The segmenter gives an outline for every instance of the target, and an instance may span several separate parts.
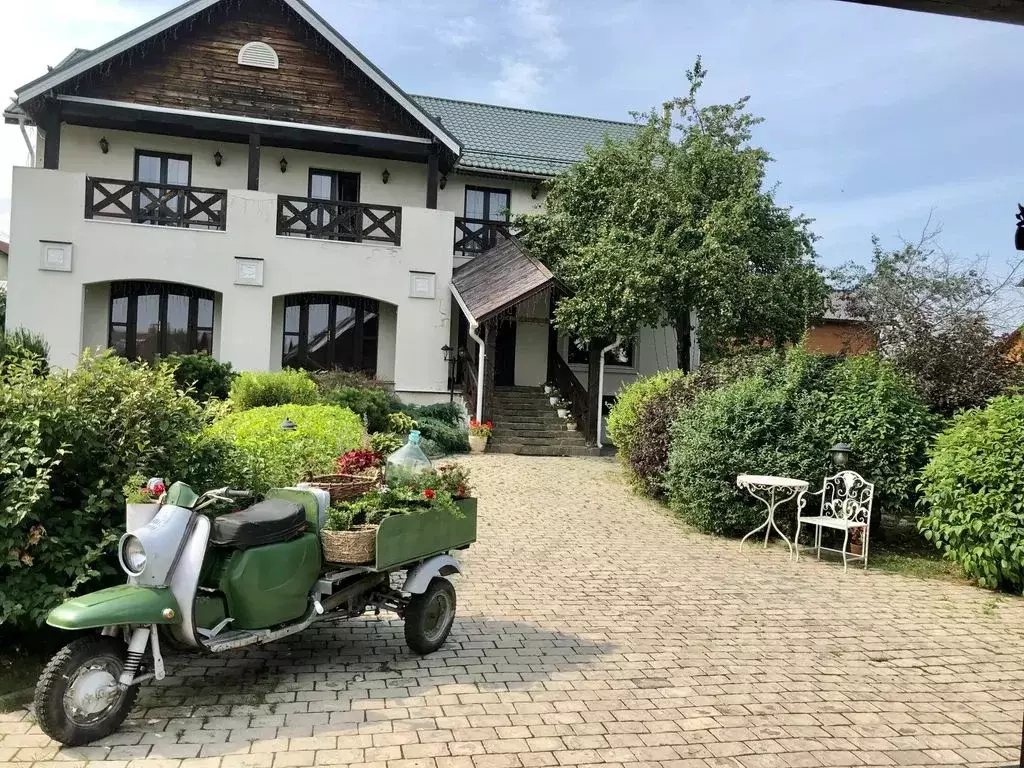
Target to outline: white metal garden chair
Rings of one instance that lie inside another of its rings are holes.
[[[821,491],[808,494],[812,496],[821,496],[821,507],[818,515],[804,515],[804,509],[807,504],[806,496],[802,495],[798,502],[797,527],[795,539],[797,558],[799,557],[799,537],[801,524],[816,526],[814,545],[819,559],[822,550],[842,554],[845,572],[849,560],[862,560],[866,569],[867,565],[871,511],[873,499],[874,485],[855,472],[846,470],[825,478]],[[829,528],[844,531],[842,551],[820,546],[823,528]],[[852,531],[861,537],[862,554],[850,558],[848,551]]]

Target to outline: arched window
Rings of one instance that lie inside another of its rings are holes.
[[[238,54],[238,64],[245,66],[270,69],[279,69],[279,58],[276,52],[270,45],[263,42],[254,41],[243,45]]]
[[[110,313],[108,343],[117,353],[131,359],[153,360],[158,356],[204,352],[212,354],[214,327],[214,292],[191,286],[170,283],[135,281],[111,282],[110,291]]]
[[[309,370],[325,370],[336,369],[376,374],[378,337],[378,301],[355,296],[322,294],[298,294],[285,297],[282,355],[282,367],[301,368]]]

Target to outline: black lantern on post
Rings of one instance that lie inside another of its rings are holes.
[[[454,402],[454,391],[456,383],[458,363],[464,358],[465,352],[464,348],[458,348],[457,350],[446,344],[441,349],[444,359],[448,366],[448,381],[450,397],[450,402]]]
[[[283,431],[295,431],[297,428],[297,426],[291,419],[286,417],[280,424],[280,429]]]
[[[838,443],[829,448],[829,453],[832,463],[839,469],[844,469],[848,464],[849,460],[849,456],[852,451],[851,445],[844,443]]]

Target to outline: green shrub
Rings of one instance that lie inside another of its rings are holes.
[[[421,438],[420,447],[424,453],[431,461],[443,458],[447,453],[440,445],[430,438]]]
[[[6,284],[0,286],[0,333],[5,329],[7,299]]]
[[[341,388],[386,389],[385,383],[364,373],[340,370],[314,371],[310,375],[322,395]]]
[[[228,398],[235,375],[230,362],[220,362],[207,353],[183,355],[169,355],[160,361],[172,367],[175,379],[180,389],[187,390],[187,394],[198,402],[204,403],[211,398],[224,399]]]
[[[925,513],[919,521],[919,528],[927,539],[984,587],[1012,589],[1019,592],[1024,584],[1024,423],[1024,396],[1003,396],[992,399],[985,408],[963,412],[954,418],[950,427],[938,436],[931,453],[931,459],[922,472],[922,488]]]
[[[0,328],[0,374],[8,362],[15,360],[28,360],[33,362],[33,368],[37,374],[44,374],[48,372],[49,347],[43,336],[19,327],[7,333]]]
[[[288,404],[313,405],[318,401],[318,391],[316,385],[306,371],[286,369],[275,372],[243,372],[235,378],[230,390],[230,397],[234,408],[240,411],[260,407],[269,407]]]
[[[370,435],[370,445],[372,449],[386,458],[388,456],[401,448],[405,443],[405,437],[391,432],[379,432]]]
[[[405,404],[400,407],[401,411],[411,416],[415,419],[426,418],[437,420],[454,427],[461,427],[466,421],[464,408],[459,403],[438,403],[426,405],[417,405]]]
[[[438,446],[444,454],[463,452],[469,451],[468,432],[465,426],[453,426],[436,418],[424,417],[419,417],[417,421],[418,428],[422,436]]]
[[[259,407],[231,414],[212,425],[208,431],[208,437],[228,439],[242,454],[244,483],[248,489],[261,494],[271,487],[290,486],[310,475],[329,474],[333,472],[336,459],[346,452],[360,447],[363,434],[361,418],[348,409],[327,405],[289,405]],[[281,424],[288,417],[297,427],[293,430],[281,430]]]
[[[203,409],[179,391],[170,370],[127,361],[107,353],[95,358],[86,353],[76,369],[40,377],[31,360],[9,364],[0,394],[0,550],[8,555],[0,563],[0,623],[28,627],[41,624],[47,612],[67,597],[102,585],[105,580],[123,580],[113,549],[124,528],[124,484],[135,473],[215,486],[230,483],[231,448],[205,442],[201,434],[206,423]]]
[[[631,455],[640,421],[640,412],[643,406],[650,398],[667,390],[673,382],[682,379],[686,374],[681,370],[667,370],[626,385],[617,392],[616,400],[609,413],[607,424],[608,436],[623,457]]]
[[[752,350],[704,365],[698,371],[686,376],[672,378],[666,387],[649,394],[639,406],[634,434],[629,451],[619,450],[619,456],[627,468],[636,487],[645,494],[657,497],[663,495],[671,437],[671,427],[680,408],[689,407],[700,392],[719,387],[760,370],[769,370],[780,363],[780,358],[775,354],[761,350]]]
[[[375,433],[388,430],[388,415],[398,407],[398,399],[391,393],[382,389],[347,387],[342,387],[329,391],[323,395],[323,401],[329,404],[348,408],[360,416],[365,416],[368,430]]]

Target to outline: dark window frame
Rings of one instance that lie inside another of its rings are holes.
[[[345,176],[354,178],[355,182],[355,198],[352,202],[359,202],[361,199],[361,173],[357,172],[311,167],[308,172],[307,187],[307,198],[314,199],[312,193],[312,184],[314,175],[331,176],[331,201],[340,201],[339,195],[341,177]]]
[[[605,354],[605,363],[606,367],[626,368],[635,369],[636,349],[635,340],[627,339],[622,346],[627,350],[627,363],[618,362],[609,357],[614,350],[611,350]],[[579,346],[573,338],[568,338],[567,361],[573,365],[589,365],[589,352],[585,347]]]
[[[162,152],[144,149],[136,148],[134,153],[133,180],[144,184],[149,183],[156,185],[177,186],[182,185],[170,185],[167,181],[168,160],[176,160],[188,162],[188,182],[183,186],[192,186],[193,156],[189,154]],[[147,182],[139,179],[139,159],[141,155],[160,159],[160,180],[156,182]]]
[[[282,321],[281,350],[281,367],[303,368],[309,370],[324,370],[319,366],[314,364],[309,355],[309,305],[326,303],[328,307],[327,326],[329,333],[325,355],[331,362],[327,370],[353,370],[376,375],[379,346],[380,301],[347,294],[304,293],[286,296]],[[339,365],[339,357],[345,350],[338,348],[336,335],[337,311],[339,306],[355,309],[355,318],[350,353],[356,367],[347,369]],[[290,331],[288,324],[288,308],[299,306],[298,331]],[[298,341],[293,360],[286,360],[286,343],[290,336]],[[373,335],[367,335],[364,330],[368,319],[377,319],[377,332]],[[366,355],[366,345],[368,341],[372,342],[372,355]]]
[[[512,196],[511,188],[500,188],[466,184],[464,191],[464,205],[463,209],[465,218],[471,218],[466,214],[469,191],[475,191],[484,193],[484,213],[480,220],[488,221],[503,222],[507,223],[510,219],[511,200]],[[492,218],[490,214],[491,194],[506,194],[507,205],[504,211],[504,218],[500,219]]]
[[[184,284],[154,281],[115,281],[110,284],[110,294],[108,302],[108,346],[113,347],[115,326],[123,328],[125,341],[124,357],[131,360],[137,359],[138,333],[138,297],[148,295],[158,295],[157,315],[160,326],[157,339],[157,355],[162,356],[168,354],[168,307],[170,294],[188,297],[188,318],[186,322],[187,345],[189,353],[198,351],[199,333],[208,332],[210,336],[210,355],[213,351],[216,322],[216,299],[213,291]],[[211,312],[211,326],[199,326],[199,300],[208,300],[212,303]],[[114,322],[114,302],[126,298],[125,322]]]

